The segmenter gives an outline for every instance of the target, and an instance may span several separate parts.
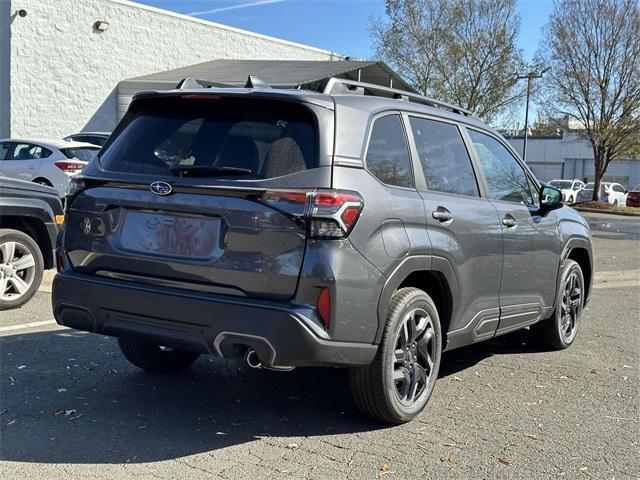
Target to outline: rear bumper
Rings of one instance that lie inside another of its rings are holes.
[[[119,337],[132,337],[158,344],[227,357],[239,354],[247,347],[254,348],[263,364],[278,366],[336,366],[365,365],[372,362],[378,346],[364,343],[340,342],[320,337],[310,318],[310,309],[289,304],[230,298],[225,296],[183,291],[91,276],[66,271],[55,276],[53,284],[52,302],[55,319],[61,325],[80,330]]]

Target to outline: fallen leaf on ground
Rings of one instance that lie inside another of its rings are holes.
[[[448,462],[452,463],[456,463],[460,461],[460,457],[456,456],[457,455],[450,454],[448,457]]]
[[[73,415],[77,413],[75,409],[71,409],[67,410],[61,410],[54,413],[54,416],[68,416]]]
[[[389,464],[385,463],[384,463],[380,466],[379,470],[382,475],[389,473],[390,469]]]
[[[507,460],[502,458],[498,458],[499,463],[506,465],[510,465],[510,462]]]

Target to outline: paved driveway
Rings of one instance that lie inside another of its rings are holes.
[[[52,324],[47,283],[28,306],[16,311],[0,313],[0,477],[4,479],[45,478],[252,478],[449,478],[568,478],[621,479],[640,477],[639,367],[640,345],[640,222],[623,217],[592,216],[597,272],[593,297],[575,346],[564,352],[541,352],[527,330],[448,353],[430,405],[416,421],[393,429],[361,418],[351,404],[344,371],[328,369],[300,369],[287,373],[250,370],[238,363],[203,357],[189,373],[167,377],[147,375],[124,362],[113,339],[60,328]]]

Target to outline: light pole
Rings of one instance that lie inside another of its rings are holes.
[[[526,103],[525,114],[524,135],[522,155],[522,159],[526,162],[526,154],[528,134],[528,121],[529,107],[532,84],[533,79],[542,78],[543,74],[547,72],[550,68],[548,67],[538,72],[539,71],[534,70],[530,70],[527,74],[523,75],[517,75],[517,80],[527,79],[527,88]]]

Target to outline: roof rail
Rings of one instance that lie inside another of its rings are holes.
[[[325,83],[321,93],[329,95],[334,94],[347,94],[364,95],[365,91],[374,96],[388,97],[401,100],[413,102],[450,111],[454,113],[470,117],[474,116],[472,112],[449,103],[437,100],[418,94],[403,90],[386,87],[374,84],[339,78],[331,77]]]
[[[210,88],[215,87],[227,88],[234,87],[239,87],[239,85],[192,78],[188,77],[183,79],[176,85],[175,89],[181,90]],[[256,76],[249,75],[243,88],[272,88],[268,83]]]

